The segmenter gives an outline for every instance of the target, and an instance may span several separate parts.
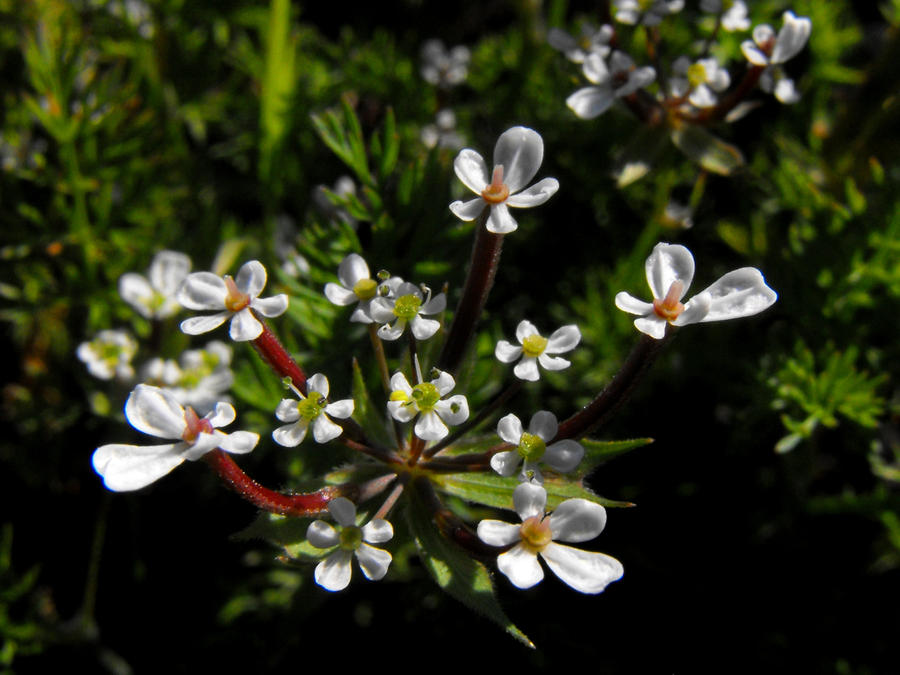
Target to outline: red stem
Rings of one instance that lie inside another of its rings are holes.
[[[305,396],[306,392],[306,377],[304,372],[283,347],[276,336],[262,318],[254,314],[263,326],[263,331],[261,335],[252,341],[252,345],[262,359],[281,377],[290,377],[294,386],[298,388]]]

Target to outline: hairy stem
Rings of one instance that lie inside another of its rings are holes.
[[[263,326],[263,331],[259,337],[250,342],[259,355],[281,378],[290,377],[293,385],[306,395],[306,375],[300,367],[288,353],[266,323],[257,313],[253,313]]]

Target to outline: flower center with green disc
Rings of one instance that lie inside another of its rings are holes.
[[[346,526],[341,531],[339,537],[339,545],[343,550],[354,551],[359,548],[363,540],[361,528],[354,526]]]
[[[421,383],[414,386],[412,390],[411,398],[420,412],[427,412],[431,411],[440,399],[440,393],[435,385],[428,383]]]
[[[706,67],[700,63],[694,63],[687,69],[687,78],[692,88],[696,88],[705,82],[707,78]]]
[[[546,442],[540,437],[523,431],[517,450],[521,457],[525,460],[531,462],[536,462],[542,458],[546,450]]]
[[[524,356],[534,358],[540,356],[544,351],[548,342],[548,339],[536,334],[526,337],[522,342],[522,347]]]
[[[400,319],[406,321],[411,321],[418,313],[421,303],[421,299],[414,294],[408,294],[397,298],[392,312]]]
[[[375,280],[366,278],[358,281],[353,287],[353,291],[357,298],[362,301],[369,300],[375,297],[377,289],[377,283]]]
[[[540,516],[534,516],[525,520],[520,527],[521,542],[524,548],[533,553],[537,553],[543,550],[552,540],[552,534],[550,530],[549,522]]]
[[[251,300],[249,295],[241,292],[237,287],[232,277],[225,275],[224,280],[226,285],[227,291],[224,303],[225,307],[228,311],[235,312],[241,311],[250,305]]]
[[[325,406],[325,398],[320,392],[311,391],[306,399],[298,401],[297,410],[303,420],[311,421],[320,415]]]

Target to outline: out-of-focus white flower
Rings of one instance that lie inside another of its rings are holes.
[[[662,221],[665,226],[686,229],[690,229],[693,225],[693,209],[688,205],[673,201],[669,201],[666,205],[663,212]]]
[[[792,11],[786,11],[783,15],[783,24],[777,35],[769,25],[763,24],[754,27],[752,34],[753,39],[744,41],[741,46],[743,54],[751,64],[758,66],[769,66],[783,64],[798,54],[807,43],[811,30],[811,20],[806,17],[796,17]]]
[[[148,271],[148,278],[133,272],[124,274],[120,277],[118,286],[121,297],[144,317],[154,319],[166,318],[180,311],[181,306],[177,299],[177,291],[191,269],[191,261],[188,256],[180,252],[164,250],[155,255]]]
[[[356,184],[350,176],[345,175],[338,178],[332,189],[324,185],[318,185],[314,190],[312,196],[314,204],[323,214],[336,221],[355,225],[358,221],[344,208],[334,203],[333,198],[329,193],[343,199],[356,197],[357,191]]]
[[[377,331],[378,337],[384,340],[396,340],[402,335],[408,323],[413,335],[417,340],[424,340],[433,336],[441,326],[439,321],[424,317],[442,312],[446,307],[446,297],[443,292],[433,297],[427,288],[424,296],[419,287],[411,283],[401,281],[390,286],[391,294],[387,296],[380,295],[370,301],[369,314],[374,322],[383,324]]]
[[[521,346],[514,345],[505,340],[500,340],[495,347],[495,357],[503,363],[510,363],[520,358],[519,362],[514,368],[514,373],[518,378],[529,381],[537,381],[540,377],[538,364],[548,370],[555,371],[565,369],[570,365],[570,361],[554,355],[570,351],[576,347],[582,338],[580,332],[576,325],[566,325],[553,332],[549,338],[542,337],[534,325],[526,319],[517,325],[516,336]]]
[[[492,546],[514,546],[497,557],[497,568],[517,587],[523,589],[531,588],[543,579],[544,573],[538,560],[538,554],[562,581],[579,592],[593,594],[601,593],[608,584],[621,578],[625,570],[619,561],[603,553],[585,551],[557,543],[556,540],[575,543],[589,541],[599,535],[606,523],[606,511],[601,505],[579,498],[565,500],[547,517],[545,513],[547,494],[542,486],[531,483],[522,483],[514,489],[513,498],[515,510],[523,522],[517,525],[497,520],[482,520],[477,527],[478,538]]]
[[[300,444],[306,436],[308,428],[312,425],[313,437],[317,443],[326,443],[340,436],[343,429],[329,419],[329,415],[341,419],[349,418],[354,410],[354,401],[348,398],[328,404],[329,384],[327,378],[321,374],[315,374],[307,379],[307,396],[303,395],[297,390],[298,399],[283,399],[277,407],[276,416],[279,420],[290,423],[276,429],[272,434],[275,441],[283,446],[294,447]]]
[[[437,441],[447,436],[449,432],[447,425],[458,425],[468,419],[469,411],[467,400],[464,395],[456,395],[443,399],[455,386],[455,380],[448,372],[438,371],[437,376],[429,382],[423,382],[411,387],[404,374],[398,372],[392,376],[390,383],[392,389],[387,406],[391,416],[401,422],[408,422],[418,415],[414,430],[416,436],[427,441]]]
[[[616,8],[615,19],[620,22],[629,25],[638,24],[648,26],[657,26],[665,16],[682,11],[684,4],[684,0],[615,0],[614,4]]]
[[[759,84],[761,89],[767,93],[774,93],[777,100],[784,104],[792,104],[797,103],[800,99],[800,95],[796,88],[793,80],[786,75],[782,67],[777,65],[766,68],[760,76]]]
[[[723,29],[729,32],[748,29],[750,25],[746,3],[742,0],[701,0],[700,6],[702,11],[717,14],[721,14],[720,24]]]
[[[759,270],[748,267],[729,272],[686,303],[681,303],[694,277],[694,258],[684,246],[659,242],[645,263],[647,281],[653,294],[653,303],[648,303],[637,299],[625,292],[617,293],[615,300],[616,306],[623,311],[640,316],[634,322],[638,330],[656,339],[661,339],[665,334],[667,322],[676,326],[746,317],[762,312],[776,301],[777,295],[766,283]]]
[[[465,142],[461,134],[456,131],[456,115],[451,109],[442,109],[437,112],[434,124],[429,124],[422,128],[420,135],[423,144],[429,149],[437,147],[456,150],[462,147]]]
[[[266,317],[277,317],[286,311],[288,304],[287,295],[281,294],[264,299],[258,297],[267,282],[266,270],[259,261],[254,260],[246,263],[241,267],[235,280],[231,276],[220,277],[209,272],[199,272],[188,275],[177,294],[180,303],[190,309],[224,310],[214,314],[190,318],[181,323],[182,331],[193,336],[215,330],[227,320],[231,320],[229,335],[235,341],[247,341],[255,339],[263,332],[263,326],[254,315],[254,311]]]
[[[91,375],[100,379],[107,380],[115,378],[122,380],[128,380],[134,376],[134,370],[131,364],[131,360],[137,351],[138,346],[136,341],[130,334],[123,330],[102,330],[91,341],[82,343],[78,347],[76,353],[79,359],[85,363]]]
[[[509,207],[527,208],[543,204],[559,189],[559,182],[554,178],[545,178],[527,188],[526,184],[536,175],[543,158],[543,142],[541,136],[532,129],[519,126],[507,130],[499,137],[494,149],[493,168],[489,178],[487,164],[479,153],[472,149],[463,149],[454,160],[454,169],[457,176],[468,188],[480,196],[468,201],[455,201],[448,206],[456,216],[465,221],[473,220],[481,214],[485,206],[490,206],[490,213],[486,225],[488,231],[497,234],[507,234],[517,229],[517,223],[509,212]]]
[[[125,407],[126,418],[134,428],[149,435],[165,439],[178,439],[175,443],[152,446],[139,446],[120,444],[110,444],[99,447],[93,454],[92,463],[96,472],[103,477],[106,488],[115,491],[132,491],[146,486],[167,474],[186,460],[195,461],[218,447],[229,453],[242,454],[250,452],[258,442],[259,434],[243,431],[226,434],[216,429],[234,422],[235,412],[231,405],[223,402],[217,404],[214,411],[201,418],[190,407],[184,408],[169,391],[140,383],[131,393]]]
[[[588,22],[581,23],[580,35],[576,37],[559,28],[550,28],[547,35],[548,43],[554,48],[562,52],[567,59],[575,63],[581,64],[589,54],[596,53],[602,57],[606,57],[610,51],[609,43],[614,33],[612,26],[608,25],[596,26]]]
[[[714,57],[700,59],[692,64],[687,56],[681,56],[672,65],[672,76],[669,81],[669,85],[672,95],[678,97],[687,96],[690,103],[699,108],[713,107],[717,102],[717,94],[727,89],[730,84],[730,78],[727,70],[720,66]]]
[[[538,462],[543,462],[555,471],[565,473],[573,470],[583,458],[584,449],[577,441],[570,439],[563,439],[555,443],[551,443],[558,431],[557,417],[548,411],[539,411],[532,416],[527,433],[523,428],[520,419],[515,414],[508,414],[498,421],[497,434],[506,442],[517,446],[512,450],[496,453],[491,457],[490,466],[501,476],[511,476],[521,463],[520,480],[525,481],[529,480],[529,473],[533,482],[542,483],[542,475],[538,467]]]
[[[630,95],[653,82],[657,76],[655,70],[649,66],[637,68],[633,60],[625,52],[615,51],[611,54],[609,66],[599,54],[591,54],[584,60],[583,71],[586,78],[594,85],[582,88],[570,95],[566,101],[568,107],[581,119],[593,119],[609,109],[617,99]]]
[[[171,359],[154,358],[142,367],[141,376],[143,383],[166,388],[182,405],[191,407],[200,414],[205,414],[213,409],[216,402],[229,400],[227,393],[233,383],[234,375],[230,368],[232,353],[231,347],[220,341],[211,341],[204,348],[184,351],[180,358],[180,364]]]
[[[360,528],[356,523],[356,506],[343,496],[330,501],[327,508],[339,527],[321,520],[313,521],[307,531],[307,540],[312,546],[322,549],[337,548],[324,560],[318,564],[315,570],[315,582],[329,591],[340,591],[348,586],[352,575],[351,559],[355,555],[362,571],[368,580],[381,580],[386,574],[392,558],[390,552],[371,546],[389,541],[393,535],[392,525],[384,519],[376,518]]]
[[[423,44],[421,51],[421,59],[420,74],[427,83],[444,88],[449,88],[465,81],[468,73],[468,66],[471,54],[468,48],[462,45],[454,47],[448,51],[440,39],[430,39]]]

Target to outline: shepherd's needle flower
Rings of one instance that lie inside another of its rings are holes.
[[[752,33],[753,40],[747,40],[742,43],[741,48],[744,55],[751,64],[758,66],[771,66],[785,63],[801,51],[807,42],[811,31],[811,20],[806,17],[796,17],[792,11],[786,11],[783,15],[783,24],[776,37],[774,30],[767,24],[756,25]]]
[[[424,126],[420,133],[420,138],[423,144],[429,149],[437,147],[457,150],[465,144],[462,136],[456,129],[456,115],[451,109],[443,109],[438,111],[435,117],[435,123]]]
[[[383,324],[377,331],[378,337],[384,340],[396,340],[402,335],[408,323],[413,335],[417,340],[424,340],[433,336],[440,327],[440,321],[425,318],[426,315],[438,314],[446,309],[446,296],[442,292],[432,298],[430,290],[426,288],[426,296],[417,285],[399,280],[390,285],[390,293],[387,297],[380,295],[372,300],[369,306],[369,314],[374,322]]]
[[[267,282],[266,270],[259,261],[254,260],[246,263],[241,267],[235,279],[229,276],[220,277],[210,272],[197,272],[187,276],[178,293],[178,302],[190,309],[224,310],[214,314],[190,318],[181,323],[182,332],[192,335],[198,335],[215,329],[227,320],[231,319],[229,334],[233,341],[247,341],[257,339],[263,333],[263,326],[254,315],[254,311],[266,317],[276,317],[285,312],[288,305],[287,295],[281,294],[264,299],[258,297]]]
[[[617,293],[615,300],[616,306],[623,311],[641,316],[633,322],[638,330],[656,339],[661,339],[665,334],[667,322],[676,326],[746,317],[762,312],[776,301],[778,295],[767,286],[761,272],[755,268],[745,267],[727,273],[686,303],[680,303],[691,283],[694,273],[694,258],[685,246],[664,243],[658,243],[645,263],[646,277],[654,298],[652,304],[642,301],[625,292]]]
[[[123,330],[101,330],[91,341],[82,343],[78,347],[76,353],[79,359],[85,363],[91,375],[100,379],[109,380],[115,377],[121,380],[127,380],[135,376],[131,361],[137,351],[138,345],[134,338],[127,332]]]
[[[329,415],[341,419],[349,418],[354,410],[354,400],[348,399],[327,403],[329,384],[327,378],[321,374],[315,374],[307,379],[307,395],[303,396],[299,391],[295,390],[300,400],[284,399],[279,403],[275,414],[278,419],[289,424],[280,427],[272,433],[274,440],[282,446],[294,447],[300,444],[306,436],[308,428],[312,426],[313,437],[317,443],[326,443],[340,436],[343,428],[330,420]]]
[[[576,37],[559,28],[550,28],[547,34],[548,43],[554,48],[562,52],[573,63],[581,64],[589,54],[596,53],[605,58],[610,52],[609,44],[614,32],[612,26],[608,25],[596,26],[587,22],[581,23],[580,35]]]
[[[684,7],[684,0],[615,0],[616,9],[615,20],[628,25],[638,24],[652,27],[658,25],[665,16],[679,12]]]
[[[234,422],[235,410],[229,403],[219,402],[213,411],[200,419],[191,407],[184,408],[169,391],[140,383],[132,392],[126,402],[125,413],[130,424],[143,433],[165,439],[178,440],[174,443],[152,446],[138,446],[122,444],[109,444],[97,448],[92,459],[94,470],[103,477],[106,488],[115,491],[132,491],[146,486],[167,474],[186,460],[195,461],[216,448],[235,454],[244,454],[253,450],[260,437],[255,433],[240,430],[227,435],[216,429]]]
[[[569,96],[566,101],[567,106],[581,119],[593,119],[609,109],[617,99],[634,94],[637,90],[647,86],[655,80],[656,74],[654,68],[647,66],[637,68],[633,60],[625,52],[615,51],[611,54],[609,66],[600,54],[591,54],[584,60],[583,71],[585,76],[594,86],[583,87]]]
[[[485,206],[490,206],[490,214],[486,224],[487,230],[496,234],[512,233],[518,227],[508,208],[530,208],[544,203],[559,189],[559,182],[554,178],[545,178],[527,188],[524,187],[537,173],[543,158],[543,140],[535,130],[519,126],[507,130],[498,138],[493,155],[493,170],[489,177],[487,165],[481,155],[473,149],[463,149],[454,160],[454,170],[458,178],[471,190],[481,196],[468,201],[455,201],[448,206],[456,216],[465,221],[472,221],[481,214]]]
[[[584,454],[584,449],[577,441],[570,439],[563,439],[554,443],[550,443],[556,436],[558,429],[557,417],[548,411],[539,411],[532,416],[527,433],[523,428],[521,422],[515,414],[509,414],[500,419],[497,428],[497,433],[505,442],[515,445],[515,449],[494,454],[490,462],[492,468],[502,476],[511,476],[522,463],[519,479],[523,481],[529,480],[529,474],[533,475],[532,481],[542,483],[542,475],[537,465],[540,460],[557,472],[564,473],[571,471],[578,465]]]
[[[331,282],[327,283],[324,290],[326,297],[334,304],[343,306],[358,303],[350,318],[350,322],[373,323],[370,313],[370,304],[377,294],[379,282],[371,278],[369,268],[365,260],[359,254],[351,253],[344,258],[338,267],[338,278],[341,285]]]
[[[699,108],[713,107],[717,102],[717,94],[727,89],[730,84],[730,78],[727,70],[720,66],[714,57],[700,59],[692,64],[687,56],[681,56],[673,62],[672,71],[673,75],[669,81],[670,90],[674,96],[679,97],[687,96],[690,103]]]
[[[564,500],[547,518],[545,514],[547,494],[542,486],[532,483],[521,483],[513,492],[514,507],[523,522],[518,525],[496,520],[482,520],[477,527],[478,538],[492,546],[515,546],[497,557],[498,569],[517,587],[523,589],[531,588],[543,579],[544,574],[538,559],[539,554],[555,574],[565,583],[579,592],[593,594],[602,592],[608,584],[622,577],[624,570],[619,560],[602,553],[585,551],[554,542],[556,540],[576,543],[592,540],[603,530],[606,522],[606,511],[601,505],[579,498]]]
[[[743,0],[701,0],[700,6],[702,11],[717,14],[721,14],[720,20],[720,24],[723,29],[729,32],[741,30],[747,30],[750,26],[750,21],[748,17],[748,10],[746,4]]]
[[[414,429],[415,435],[426,441],[437,441],[447,436],[449,432],[447,425],[459,425],[469,418],[469,409],[465,395],[455,395],[443,401],[443,397],[455,388],[455,380],[448,372],[438,371],[437,376],[429,382],[424,382],[411,386],[404,375],[399,372],[393,375],[390,382],[392,389],[387,406],[391,416],[401,422],[408,422],[418,415]]]
[[[540,378],[538,364],[548,370],[555,371],[567,368],[571,364],[568,360],[552,355],[568,352],[575,348],[581,340],[580,330],[574,325],[566,325],[553,332],[549,338],[542,337],[534,325],[526,319],[517,325],[516,336],[521,346],[516,346],[505,340],[500,340],[495,347],[495,357],[503,363],[510,363],[521,357],[520,361],[514,368],[514,373],[518,378],[529,381],[536,381]]]
[[[178,289],[191,269],[191,262],[188,256],[180,252],[164,250],[155,255],[148,270],[148,278],[133,272],[124,274],[120,277],[118,286],[121,297],[145,318],[156,319],[166,318],[178,312],[182,308],[176,297]]]
[[[462,45],[454,47],[448,51],[440,39],[430,39],[423,44],[421,54],[422,63],[420,69],[420,74],[427,83],[446,89],[464,82],[468,73],[468,66],[470,59],[470,52],[468,48]]]
[[[352,575],[351,558],[355,555],[362,571],[368,580],[381,580],[385,575],[392,559],[390,552],[371,546],[389,541],[393,535],[392,525],[384,519],[376,518],[360,528],[356,523],[356,507],[350,500],[339,496],[328,503],[328,511],[338,524],[338,528],[322,520],[312,522],[307,531],[307,540],[312,546],[322,549],[337,547],[327,558],[319,563],[315,570],[315,582],[329,591],[340,591],[348,586]]]

